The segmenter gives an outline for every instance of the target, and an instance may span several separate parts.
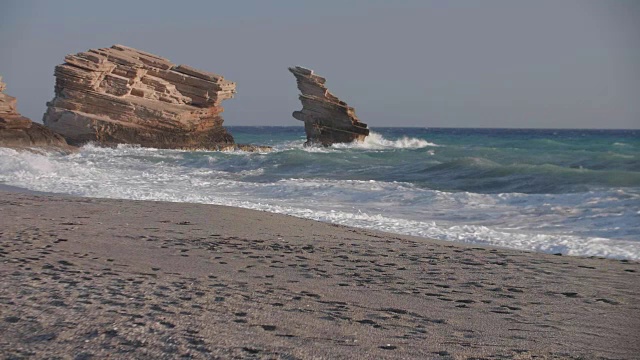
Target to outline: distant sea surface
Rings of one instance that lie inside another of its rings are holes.
[[[0,147],[0,184],[38,191],[94,197],[218,204],[262,210],[346,225],[457,242],[484,244],[543,252],[640,260],[640,130],[541,130],[418,128],[375,128],[364,143],[336,145],[328,148],[303,146],[305,135],[302,127],[228,127],[238,142],[273,146],[275,151],[268,153],[224,152],[160,150],[125,145],[114,149],[88,145],[71,155],[21,153]]]

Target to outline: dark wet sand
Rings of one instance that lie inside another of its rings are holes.
[[[330,359],[425,358],[429,359],[506,358],[636,358],[640,352],[640,264],[636,262],[548,255],[493,248],[461,245],[345,227],[250,210],[207,205],[90,199],[0,191],[0,356],[4,358],[191,358]]]

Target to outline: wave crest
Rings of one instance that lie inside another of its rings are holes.
[[[410,138],[405,136],[396,140],[390,140],[386,139],[380,134],[372,131],[369,136],[367,136],[363,142],[354,142],[346,144],[333,144],[332,147],[337,148],[371,149],[373,150],[394,149],[418,149],[428,147],[437,147],[438,145],[419,138]]]

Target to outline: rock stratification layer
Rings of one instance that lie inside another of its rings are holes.
[[[20,114],[16,109],[17,102],[16,98],[7,95],[3,93],[6,87],[0,75],[0,147],[21,148],[39,148],[53,150],[60,150],[67,151],[71,149],[67,144],[63,137],[40,124],[35,123]]]
[[[184,65],[175,65],[168,60],[152,54],[121,45],[114,45],[109,48],[93,49],[73,55],[67,55],[63,64],[56,66],[55,71],[56,82],[54,99],[49,104],[43,119],[45,125],[64,136],[70,144],[78,145],[91,141],[106,145],[125,143],[157,148],[222,150],[236,148],[233,137],[222,126],[223,120],[220,115],[223,109],[220,105],[223,100],[230,99],[236,91],[236,84],[216,74],[200,70]]]
[[[320,144],[328,146],[334,143],[346,143],[354,141],[363,141],[369,132],[365,123],[360,122],[355,113],[354,108],[349,106],[334,95],[325,87],[326,78],[314,74],[313,70],[297,66],[288,69],[296,77],[297,85],[301,93],[299,97],[303,106],[303,110],[293,112],[293,117],[304,122],[307,136],[307,145],[314,144]]]

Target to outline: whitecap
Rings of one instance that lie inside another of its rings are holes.
[[[613,146],[626,147],[632,146],[631,145],[626,143],[620,142],[617,142],[613,143]]]
[[[418,138],[412,138],[405,136],[396,140],[389,140],[383,137],[381,134],[371,131],[369,135],[361,142],[356,141],[346,144],[333,144],[331,147],[341,149],[347,148],[358,149],[369,149],[373,150],[394,149],[418,149],[428,147],[436,147],[440,145]]]

